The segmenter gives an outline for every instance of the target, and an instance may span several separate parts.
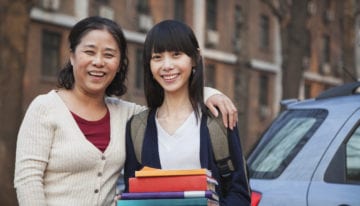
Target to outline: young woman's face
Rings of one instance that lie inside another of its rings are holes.
[[[71,54],[70,59],[73,69],[75,81],[74,88],[75,89],[88,94],[95,95],[104,95],[106,89],[114,78],[119,67],[120,61],[120,53],[117,42],[107,30],[92,30],[83,37],[73,53]]]
[[[166,51],[161,53],[152,53],[150,64],[151,71],[155,80],[161,85],[165,92],[172,92],[187,91],[193,63],[192,59],[189,56],[182,52],[170,51]]]

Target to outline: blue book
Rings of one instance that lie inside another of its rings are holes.
[[[217,201],[211,200],[207,198],[201,197],[199,198],[191,198],[171,199],[144,199],[124,200],[118,200],[117,202],[117,206],[217,206],[219,205]]]
[[[218,201],[219,199],[217,195],[214,192],[206,190],[208,191],[189,191],[169,192],[141,192],[123,193],[121,194],[121,198],[122,200],[141,199],[163,199],[188,198],[192,198],[203,197]]]

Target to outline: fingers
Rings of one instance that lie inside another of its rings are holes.
[[[223,119],[224,125],[229,128],[232,129],[235,127],[238,120],[238,115],[236,107],[230,99],[226,98],[221,106],[219,106]]]
[[[237,109],[231,100],[229,99],[231,105],[229,111],[229,124],[231,125],[230,128],[233,129],[236,125],[238,121],[238,113]]]
[[[227,115],[223,113],[222,112],[222,116],[223,122],[226,128],[230,127],[229,126],[228,122],[229,124],[229,122],[228,118],[229,120],[228,116],[229,115]]]
[[[226,96],[221,94],[217,94],[212,96],[206,101],[206,104],[208,108],[213,114],[213,115],[217,117],[218,115],[217,107],[219,111],[220,110],[223,120],[225,127],[232,129],[235,127],[238,120],[238,113],[236,108],[232,101]]]

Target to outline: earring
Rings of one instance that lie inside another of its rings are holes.
[[[195,69],[192,69],[192,74],[196,73],[195,72]]]

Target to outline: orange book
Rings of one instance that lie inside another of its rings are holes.
[[[176,170],[167,170],[159,169],[148,167],[144,167],[143,169],[139,171],[135,171],[135,177],[147,177],[166,176],[170,176],[189,175],[205,175],[209,177],[211,177],[211,171],[205,168],[197,169]]]
[[[190,191],[204,191],[206,190],[215,191],[215,186],[217,185],[217,181],[214,179],[205,175],[181,175],[179,176],[171,176],[153,177],[129,178],[129,192],[167,192]]]

